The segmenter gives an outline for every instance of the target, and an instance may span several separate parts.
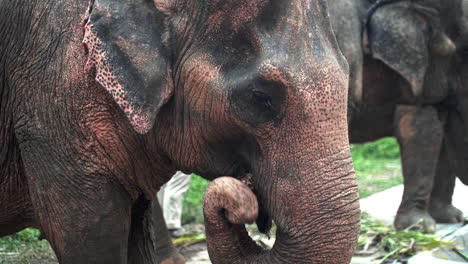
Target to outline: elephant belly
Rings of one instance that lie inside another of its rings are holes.
[[[359,143],[371,141],[384,137],[393,136],[393,122],[395,109],[398,104],[412,104],[412,98],[406,93],[410,91],[409,87],[404,86],[405,82],[400,76],[379,61],[366,56],[364,59],[363,76],[362,101],[356,104],[356,109],[352,112],[349,134],[351,143]]]
[[[385,107],[379,108],[375,107],[377,108],[361,109],[353,118],[349,128],[349,133],[350,143],[362,143],[376,140],[384,137],[393,136],[393,123],[394,107]]]

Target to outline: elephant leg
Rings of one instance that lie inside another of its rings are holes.
[[[34,220],[34,215],[26,183],[24,181],[19,183],[24,185],[18,185],[14,187],[9,183],[6,184],[1,187],[0,198],[0,237],[7,235],[13,234],[27,227],[36,227],[36,224]],[[0,181],[1,186],[2,181]]]
[[[404,181],[404,191],[402,200],[398,210],[394,224],[397,229],[403,229],[415,224],[422,219],[423,221],[414,227],[434,232],[436,228],[436,221],[428,214],[428,209],[438,158],[440,152],[443,135],[443,127],[438,117],[438,114],[435,108],[430,107],[405,106],[401,105],[396,108],[394,125],[395,129],[395,134],[398,140],[401,151],[401,157]]]
[[[0,175],[0,237],[7,235],[13,234],[27,227],[36,227],[32,205],[26,180],[23,173],[15,173]]]
[[[83,191],[79,188],[72,190],[67,189],[67,193],[60,193],[54,192],[49,195],[33,194],[34,205],[38,216],[42,231],[54,250],[60,263],[69,264],[89,263],[96,264],[105,264],[110,263],[123,264],[127,263],[127,250],[130,220],[128,201],[124,197],[117,198],[118,194],[114,192],[114,186],[103,187],[95,190],[101,194],[89,193],[85,196],[76,194]],[[71,199],[70,195],[77,195]]]
[[[35,227],[34,214],[29,193],[28,185],[24,171],[18,142],[11,128],[1,123],[0,126],[0,237],[3,236],[13,234],[27,227]]]
[[[444,141],[438,162],[434,182],[434,184],[431,195],[429,208],[429,212],[434,219],[438,222],[445,223],[455,223],[463,221],[463,213],[458,209],[452,205],[452,196],[454,191],[456,176],[452,168],[452,165],[446,148],[450,148],[445,139]]]
[[[150,201],[147,200],[143,197],[142,197],[133,205],[132,222],[129,242],[128,263],[131,264],[184,264],[185,260],[182,255],[179,254],[172,242],[163,217],[161,208],[157,199]]]
[[[44,145],[25,148],[24,152],[25,168],[35,215],[41,230],[53,248],[61,264],[110,264],[126,264],[132,201],[128,193],[116,179],[98,162],[86,167],[78,165],[73,159],[49,150]]]

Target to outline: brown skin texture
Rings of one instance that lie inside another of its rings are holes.
[[[400,144],[405,189],[402,201],[395,220],[395,226],[400,230],[417,222],[422,217],[425,222],[417,227],[435,231],[435,222],[459,222],[463,220],[462,212],[451,205],[451,199],[456,175],[463,180],[467,176],[466,140],[467,132],[465,120],[468,115],[466,70],[468,63],[466,56],[466,46],[468,42],[468,25],[462,11],[462,5],[467,6],[467,1],[393,1],[381,6],[369,18],[367,12],[372,4],[366,0],[352,1],[346,0],[330,1],[331,20],[341,49],[350,64],[350,78],[348,112],[350,143],[366,142],[389,136],[395,136]],[[436,11],[432,17],[425,10]],[[366,26],[361,21],[369,21]]]
[[[51,244],[61,263],[158,263],[164,259],[178,257],[169,250],[155,258],[147,258],[146,251],[157,252],[153,242],[160,243],[161,235],[150,242],[147,237],[153,230],[139,225],[151,219],[146,206],[157,190],[176,170],[158,150],[152,137],[138,135],[110,96],[85,70],[86,55],[82,44],[83,30],[80,25],[88,7],[87,1],[3,1],[0,5],[3,18],[0,22],[2,38],[7,39],[0,44],[2,63],[0,67],[0,212],[0,236],[12,234],[26,227],[40,228]],[[159,228],[163,222],[154,224]],[[143,219],[135,219],[140,214]]]
[[[51,244],[61,263],[179,263],[184,262],[169,243],[161,215],[159,205],[151,202],[159,188],[178,170],[197,173],[211,180],[223,174],[239,179],[249,173],[259,209],[257,221],[260,231],[267,232],[273,219],[278,227],[277,242],[273,250],[261,253],[253,246],[243,253],[210,250],[211,257],[221,261],[225,252],[236,256],[231,263],[348,263],[352,255],[359,230],[359,211],[357,190],[349,149],[346,116],[348,69],[331,29],[326,1],[215,1],[186,1],[106,0],[84,1],[21,0],[0,2],[0,38],[8,40],[0,42],[0,110],[1,212],[12,212],[1,216],[1,234],[13,233],[26,226],[38,226]],[[245,249],[235,240],[221,240],[208,236],[208,243],[219,247]],[[242,229],[236,229],[230,238],[246,235]]]

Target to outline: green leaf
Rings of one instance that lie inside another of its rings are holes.
[[[368,214],[363,213],[361,219],[361,233],[359,239],[360,243],[358,243],[358,250],[362,249],[369,239],[374,239],[373,243],[379,248],[389,252],[384,258],[383,261],[391,257],[395,257],[395,258],[414,255],[417,251],[430,250],[436,248],[440,248],[455,249],[455,243],[451,241],[445,241],[439,240],[439,237],[433,234],[424,233],[420,231],[407,229],[401,230],[395,230],[392,228],[386,226],[376,220],[371,218]]]
[[[174,240],[173,241],[174,245],[178,246],[185,245],[192,245],[198,243],[203,242],[207,239],[206,238],[205,234],[184,234],[184,235]]]

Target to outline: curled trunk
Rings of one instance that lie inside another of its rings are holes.
[[[222,177],[213,181],[208,187],[205,193],[204,200],[204,211],[207,239],[207,245],[212,263],[236,263],[232,260],[244,258],[249,255],[258,254],[264,250],[255,244],[248,235],[243,224],[253,223],[258,215],[258,203],[255,196],[247,185],[233,178],[227,177]],[[233,243],[225,243],[230,240]]]
[[[328,205],[321,208],[324,212],[307,213],[318,209],[310,203],[311,207],[304,207],[302,201],[290,200],[293,205],[297,202],[297,211],[290,216],[285,215],[278,219],[274,219],[278,227],[276,243],[271,250],[264,249],[257,245],[248,235],[243,224],[253,222],[257,216],[258,204],[255,196],[245,184],[233,178],[223,177],[212,182],[205,192],[204,209],[208,249],[212,262],[217,264],[222,263],[348,263],[353,253],[359,228],[359,213],[355,189],[350,192],[350,198],[346,190],[344,196],[335,196],[339,200],[349,200],[343,203],[331,201],[331,204],[335,204],[333,211],[329,210]],[[297,219],[302,212],[305,217]],[[296,197],[295,193],[290,197]]]

